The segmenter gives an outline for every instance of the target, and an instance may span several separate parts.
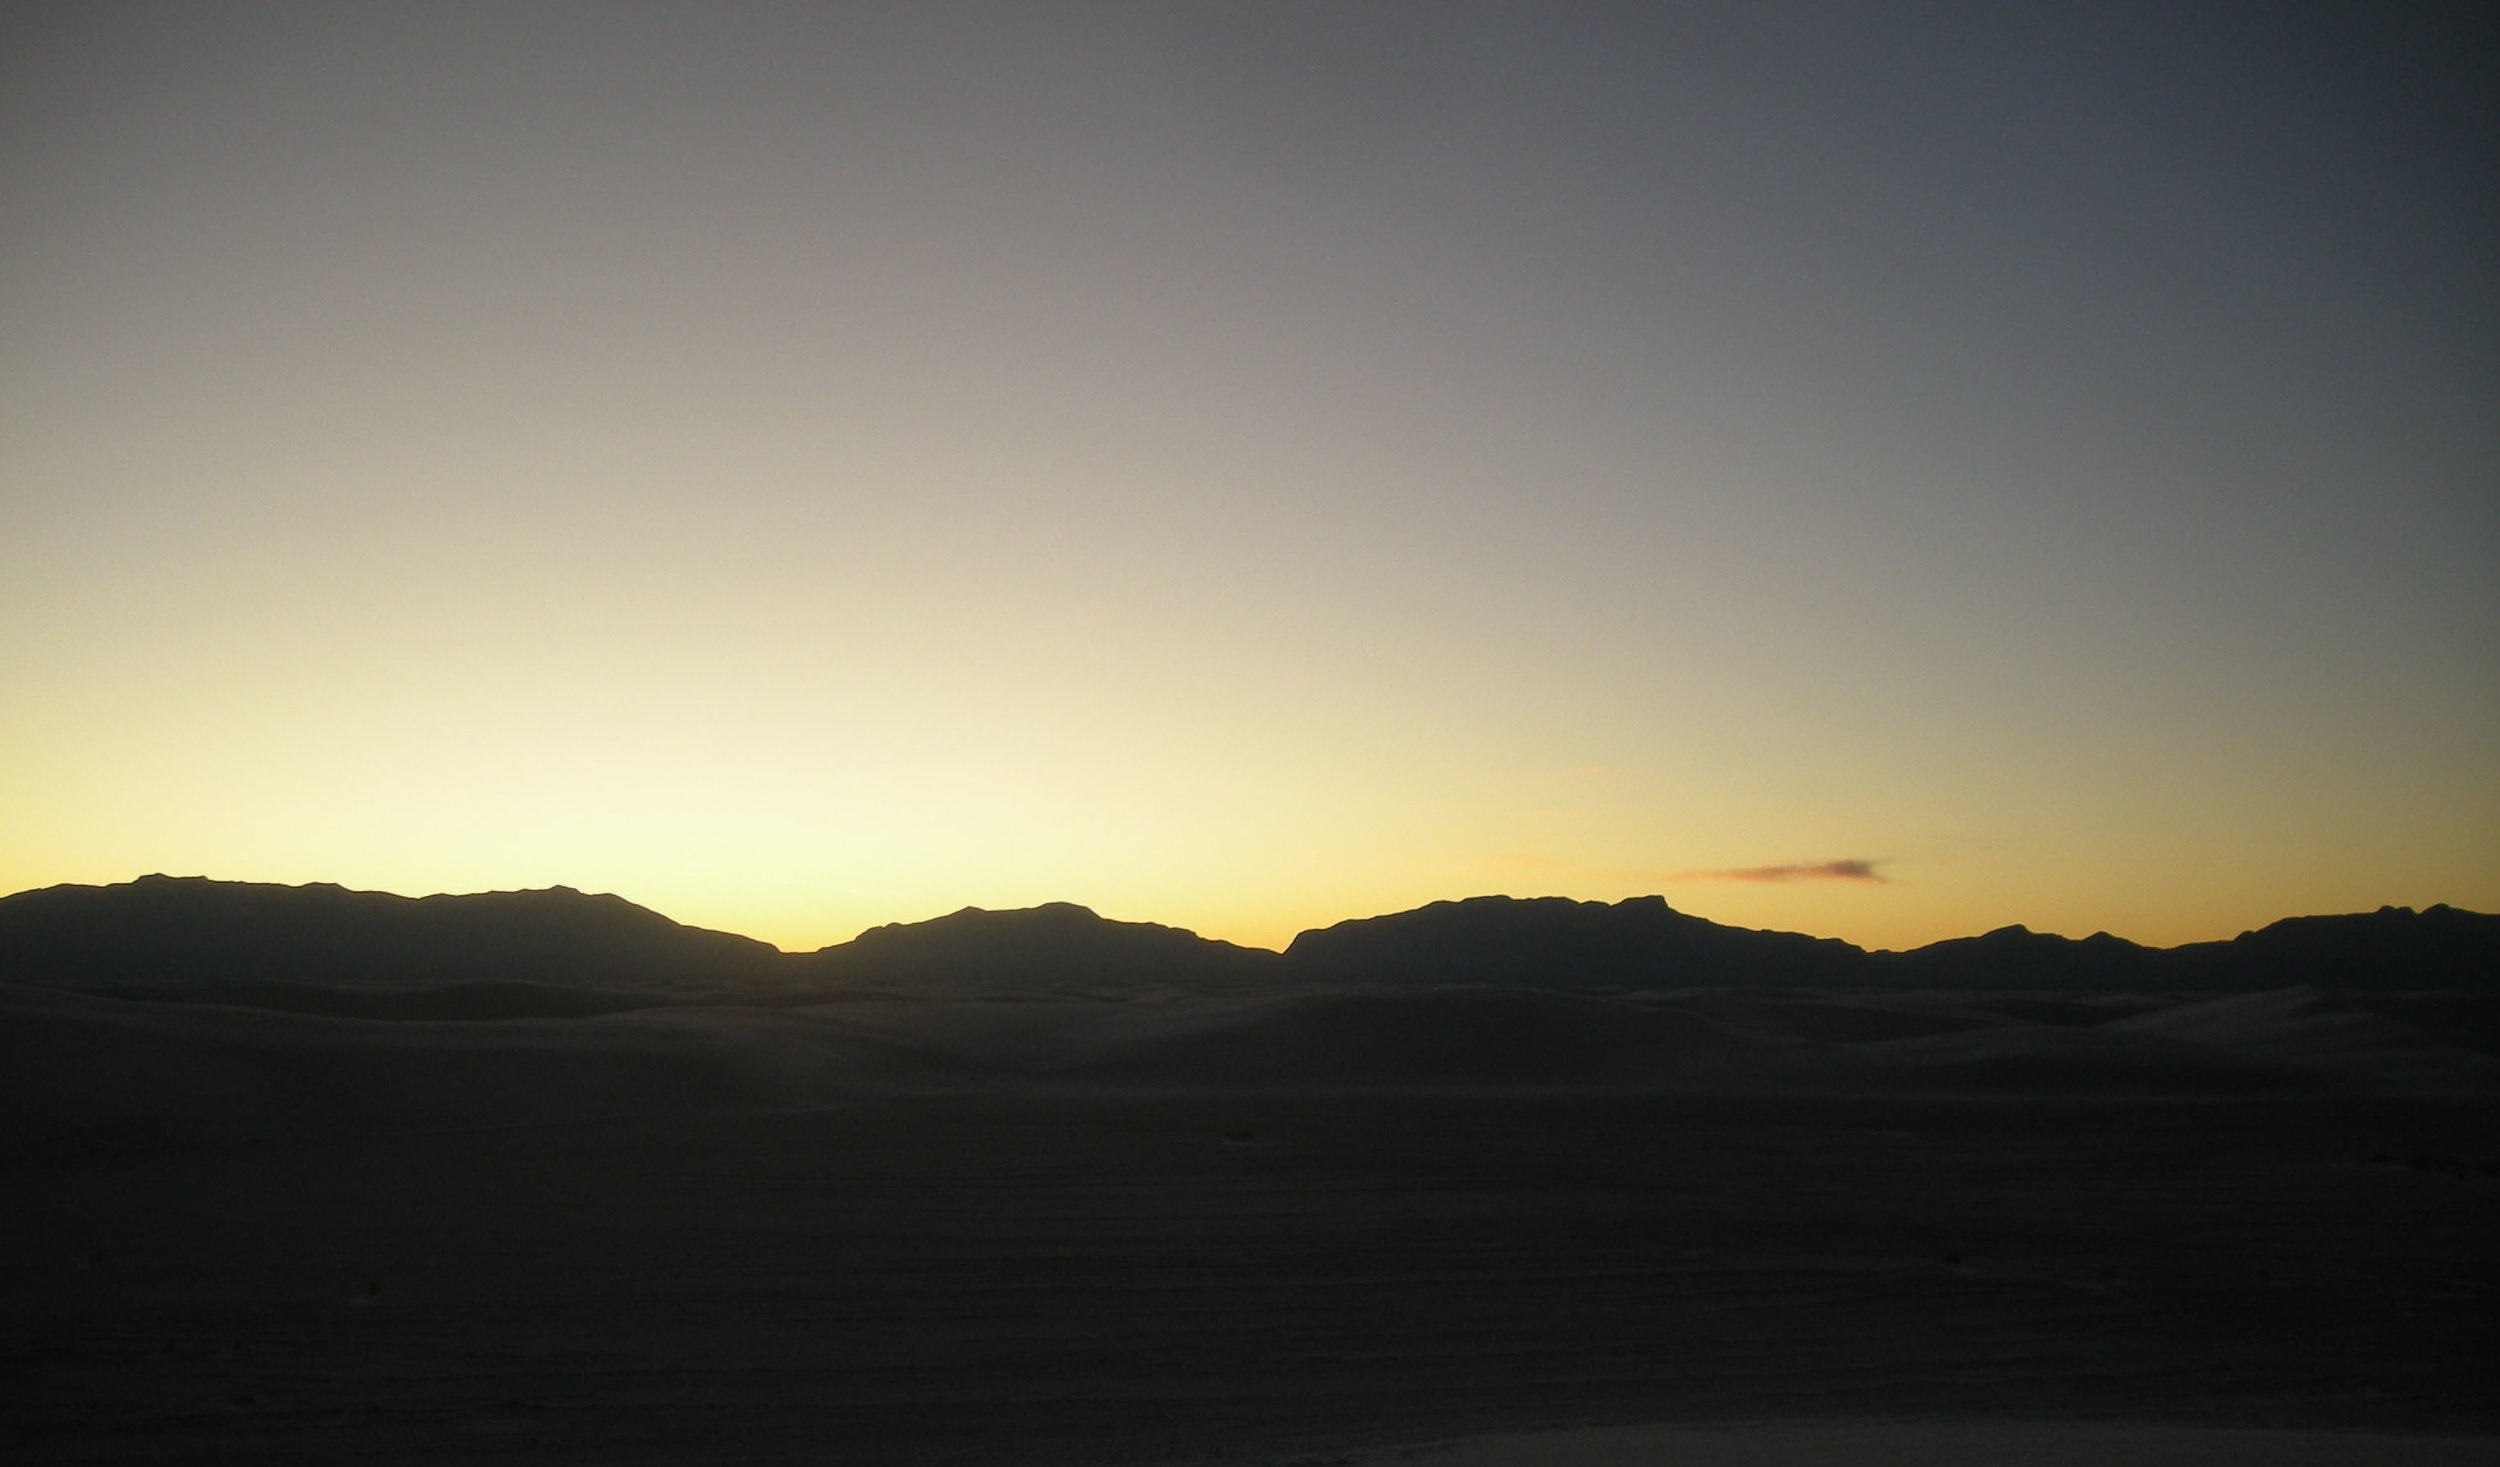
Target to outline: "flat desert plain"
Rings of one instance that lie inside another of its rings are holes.
[[[9,1462],[1143,1463],[1981,1461],[2218,1461],[2491,1460],[2500,1431],[2499,1103],[2486,1096],[2145,1099],[1506,1093],[1059,1093],[1011,1088],[849,1098],[773,1111],[628,1115],[577,1123],[238,1138],[25,1151],[0,1171],[0,1418]]]

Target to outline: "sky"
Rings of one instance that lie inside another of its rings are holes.
[[[888,922],[1059,899],[1273,947],[1303,928],[1481,892],[1613,899],[1650,891],[1702,916],[1896,947],[2013,924],[2166,943],[2220,937],[2291,914],[2500,899],[2500,42],[2477,5],[1779,4],[429,4],[9,6],[0,12],[0,890],[165,872],[428,893],[570,884],[800,949]]]

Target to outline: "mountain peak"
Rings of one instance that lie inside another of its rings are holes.
[[[991,910],[969,906],[927,922],[886,924],[866,930],[850,942],[821,949],[801,960],[811,976],[848,981],[998,985],[1092,984],[1242,978],[1269,971],[1277,955],[1203,937],[1181,928],[1104,918],[1085,906],[1062,901],[1021,909]]]
[[[673,988],[753,981],[779,953],[752,938],[688,927],[613,895],[588,896],[569,887],[414,898],[323,883],[293,886],[157,874],[112,886],[56,886],[0,898],[0,978],[37,984],[74,979],[77,986],[153,985],[174,982],[304,983],[353,987],[525,982]]]

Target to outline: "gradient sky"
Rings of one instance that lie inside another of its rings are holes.
[[[1064,900],[1274,946],[1302,927],[1474,893],[1665,894],[1686,911],[1897,946],[2009,923],[2176,943],[2303,912],[2500,900],[2500,56],[2481,5],[946,5],[12,5],[0,21],[0,890],[164,871],[427,892],[571,883],[798,948],[953,909]]]

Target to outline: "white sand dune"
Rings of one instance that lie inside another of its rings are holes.
[[[2500,1060],[2305,989],[2121,1010],[2106,1023],[2040,1022],[1973,1004],[1967,996],[1700,993],[1612,996],[1469,987],[1404,992],[1314,990],[1125,998],[864,1000],[803,1007],[671,1006],[584,1017],[467,1021],[346,1018],[193,1003],[141,1002],[0,986],[0,1147],[11,1151],[540,1124],[644,1116],[803,1108],[869,1095],[1079,1090],[1250,1093],[1582,1091],[1669,1094],[2185,1096],[2486,1093],[2500,1088]]]
[[[2466,1087],[2492,1084],[2495,1061],[2410,1024],[2341,1003],[2314,987],[2299,987],[2178,1004],[2121,1019],[2109,1026],[2111,1031],[2163,1036],[2287,1064],[2328,1067],[2385,1088],[2438,1089],[2451,1082]]]
[[[805,1106],[858,1091],[898,1065],[877,1040],[791,1014],[700,1010],[664,1011],[664,1016],[481,1023],[369,1021],[186,1005],[127,1003],[20,989],[0,990],[0,1145],[23,1151],[79,1142],[145,1144],[541,1124],[677,1112]],[[912,1056],[905,1068],[921,1076],[931,1067]]]

